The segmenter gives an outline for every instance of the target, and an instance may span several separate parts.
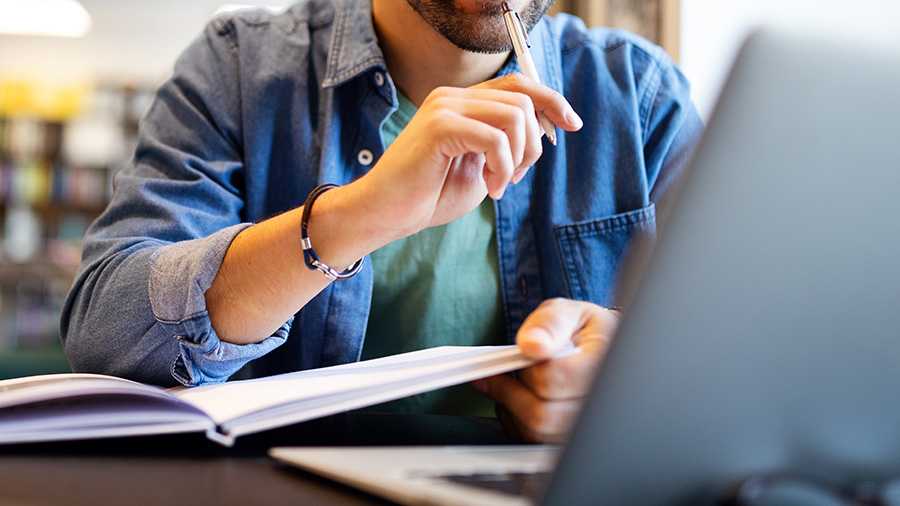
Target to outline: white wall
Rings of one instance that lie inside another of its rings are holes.
[[[900,51],[900,1],[891,0],[682,0],[682,26],[682,68],[693,83],[694,97],[703,116],[709,115],[732,60],[745,36],[756,26],[770,25],[799,32],[841,39],[853,44],[890,47]]]
[[[50,82],[92,81],[97,79],[132,80],[157,82],[167,77],[175,60],[182,50],[198,35],[205,24],[220,6],[227,3],[282,6],[290,4],[289,0],[80,0],[93,18],[93,28],[86,37],[79,39],[68,39],[37,37],[0,36],[0,78],[31,78]]]

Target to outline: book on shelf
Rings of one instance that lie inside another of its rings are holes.
[[[87,209],[100,208],[109,200],[110,174],[106,169],[76,167],[36,160],[23,163],[0,162],[0,201],[7,203],[26,203],[32,205],[58,205],[74,207],[80,206]]]
[[[365,361],[262,378],[195,387],[165,389],[114,377],[88,374],[47,375],[0,381],[0,444],[9,444],[179,433],[201,432],[213,441],[229,447],[240,436],[353,410],[525,368],[533,363],[512,346],[488,347],[439,347]]]

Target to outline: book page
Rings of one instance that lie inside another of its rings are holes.
[[[523,367],[529,364],[514,345],[494,347],[440,347],[367,361],[250,380],[185,389],[170,390],[175,396],[200,408],[219,424],[279,406],[317,399],[327,403],[329,398],[341,399],[356,392],[369,392],[377,386],[390,386],[395,389],[416,385],[419,380],[465,368],[471,371],[466,375],[467,381],[478,379],[478,364],[492,364],[485,377],[498,368],[497,363],[508,363],[507,370]]]
[[[70,400],[58,402],[50,401],[0,411],[0,444],[80,439],[132,435],[144,435],[180,432],[205,432],[213,428],[213,423],[205,414],[188,406],[173,406],[172,400],[141,398],[139,403],[129,396],[114,395],[102,397],[80,397],[74,402]]]
[[[438,371],[417,375],[414,381],[404,380],[393,383],[385,383],[362,387],[331,395],[307,398],[276,406],[228,421],[220,426],[221,432],[232,438],[248,434],[375,405],[409,396],[431,391],[521,369],[535,363],[522,356],[499,355],[494,359],[475,363],[460,361],[454,369],[442,368]]]
[[[204,412],[170,394],[164,389],[110,376],[86,374],[56,374],[0,381],[0,444],[81,439],[200,431],[209,433],[215,425]]]
[[[115,377],[90,374],[53,374],[0,381],[0,408],[50,401],[70,399],[81,397],[111,394],[127,394],[139,397],[166,399],[177,403],[178,401],[163,389]]]

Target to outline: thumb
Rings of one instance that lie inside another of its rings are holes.
[[[587,314],[582,305],[574,301],[563,299],[551,299],[540,305],[524,322],[517,335],[517,345],[524,355],[531,359],[540,360],[550,359],[560,352],[573,345],[573,338],[584,325],[587,318]]]

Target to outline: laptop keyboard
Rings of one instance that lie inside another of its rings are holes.
[[[514,496],[533,497],[539,497],[549,484],[551,475],[549,471],[528,473],[486,473],[439,475],[432,478],[450,482],[455,484],[469,486]]]

